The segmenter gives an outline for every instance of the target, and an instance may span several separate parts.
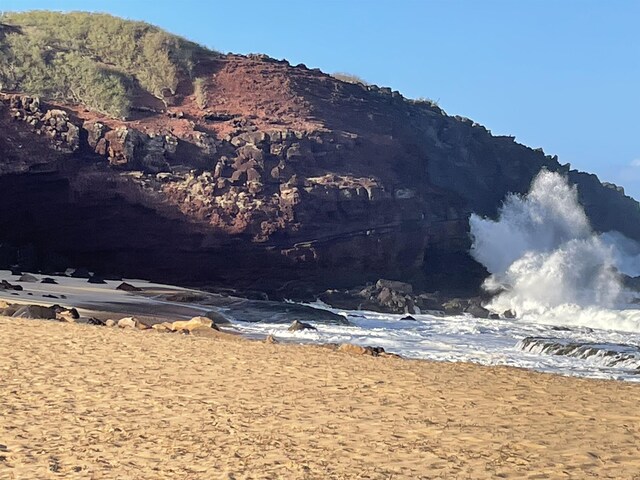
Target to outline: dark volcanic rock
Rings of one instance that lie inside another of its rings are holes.
[[[358,355],[380,356],[386,353],[383,347],[362,346],[351,344],[342,344],[338,346],[337,350],[343,352]]]
[[[10,283],[3,279],[0,283],[0,289],[13,290],[18,291],[22,291],[23,287],[19,285],[14,285]]]
[[[45,284],[56,284],[58,283],[55,279],[48,277],[46,277],[42,279],[40,283]]]
[[[293,317],[301,321],[330,324],[350,325],[348,321],[344,316],[336,314],[327,310],[317,309],[303,305],[288,303],[265,301],[259,301],[238,299],[227,306],[230,315],[236,320],[252,322],[283,323],[289,323]]]
[[[443,307],[445,314],[450,315],[459,315],[464,313],[465,309],[469,307],[469,301],[464,299],[454,298],[444,303]]]
[[[413,294],[413,289],[412,285],[404,282],[381,279],[376,282],[376,286],[378,290],[382,290],[386,289],[390,291],[394,291],[401,294]]]
[[[0,316],[4,316],[11,317],[17,310],[17,309],[22,307],[21,305],[17,304],[10,304],[3,308],[0,308]]]
[[[17,308],[11,317],[16,317],[32,319],[56,319],[56,309],[53,307],[48,307],[37,305],[25,305]]]
[[[100,319],[95,317],[88,317],[84,323],[91,325],[102,326],[106,326],[106,321]]]
[[[415,298],[412,294],[414,288],[409,284],[397,281],[383,280],[378,280],[375,285],[371,285],[363,288],[356,288],[348,291],[328,290],[319,296],[320,300],[334,307],[355,310],[369,310],[387,313],[416,313],[415,308]]]
[[[71,275],[72,278],[82,278],[87,279],[91,278],[91,274],[87,268],[81,267],[83,268],[79,268],[75,269]]]
[[[116,290],[120,290],[130,292],[138,292],[142,291],[142,289],[138,287],[136,287],[126,282],[122,283],[116,287]]]
[[[231,322],[229,319],[222,314],[218,312],[214,311],[207,311],[203,316],[212,320],[214,324],[219,325],[230,324]]]
[[[107,283],[102,277],[95,275],[89,276],[88,283],[95,284],[105,284]]]
[[[295,320],[290,326],[287,331],[295,332],[293,331],[312,330],[317,330],[317,328],[307,323],[301,322],[297,320]]]
[[[19,277],[18,282],[33,283],[38,281],[37,277],[34,276],[30,274],[24,274]]]
[[[490,312],[480,304],[480,302],[476,300],[471,302],[469,306],[465,308],[464,312],[469,314],[477,318],[489,318]]]

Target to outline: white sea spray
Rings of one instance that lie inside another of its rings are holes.
[[[639,332],[640,328],[640,311],[629,308],[629,302],[636,296],[622,286],[621,273],[636,275],[640,272],[640,245],[618,232],[597,233],[593,231],[583,208],[579,203],[577,190],[560,174],[544,170],[533,180],[529,193],[525,195],[509,195],[500,209],[496,220],[471,215],[470,226],[473,243],[470,253],[489,270],[491,275],[484,283],[485,289],[498,293],[486,307],[496,312],[511,310],[520,318],[542,323],[585,326]]]

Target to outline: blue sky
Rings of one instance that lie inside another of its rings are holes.
[[[357,74],[369,82],[399,90],[407,97],[426,97],[437,101],[448,113],[466,116],[486,126],[495,134],[514,134],[518,141],[551,154],[576,168],[598,174],[602,181],[616,182],[637,199],[640,195],[640,1],[630,0],[491,0],[445,1],[409,0],[291,0],[199,1],[63,0],[0,0],[0,10],[56,9],[105,11],[128,18],[146,21],[223,52],[262,53],[331,72],[341,71]]]

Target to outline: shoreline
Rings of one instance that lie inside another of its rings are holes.
[[[0,271],[4,289],[0,288],[0,308],[3,301],[48,306],[60,304],[64,307],[78,309],[81,317],[75,322],[82,323],[90,319],[116,322],[120,319],[132,316],[144,325],[168,324],[198,316],[209,316],[223,332],[255,340],[262,340],[273,335],[282,343],[324,345],[335,350],[343,344],[355,349],[369,348],[366,353],[376,355],[380,347],[385,349],[384,355],[399,355],[403,358],[450,362],[469,362],[480,365],[505,365],[578,378],[608,378],[615,381],[640,382],[639,368],[608,369],[606,364],[590,364],[576,356],[577,363],[565,363],[572,358],[552,354],[527,356],[527,349],[515,347],[525,338],[544,346],[544,340],[557,341],[553,348],[564,349],[563,330],[552,326],[546,331],[502,319],[493,320],[456,316],[434,317],[428,315],[417,322],[406,321],[399,315],[347,311],[323,305],[260,301],[132,279],[108,280],[101,284],[92,284],[85,278],[55,276],[51,278],[57,283],[42,283],[43,275],[33,274],[36,278],[20,282],[19,277],[8,271]],[[318,331],[292,332],[286,330],[294,319],[317,326]],[[610,337],[593,337],[590,345],[585,338],[585,351]],[[617,357],[607,357],[614,352],[603,348],[600,352],[615,365],[621,360]],[[136,292],[116,289],[123,281]],[[6,286],[19,286],[23,290],[13,291]]]
[[[354,355],[317,346],[282,343],[278,345],[222,335],[211,338],[123,330],[37,320],[0,317],[0,355],[4,360],[0,388],[8,394],[0,405],[1,478],[47,478],[54,472],[66,478],[290,478],[294,479],[337,478],[583,478],[589,475],[601,478],[632,478],[640,469],[640,414],[637,407],[638,386],[627,382],[569,377],[510,367],[424,361]]]

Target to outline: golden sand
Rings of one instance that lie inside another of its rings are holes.
[[[356,356],[319,347],[251,342],[223,336],[212,338],[17,319],[0,318],[0,479],[232,479],[326,479],[609,478],[640,478],[640,386],[618,382],[587,380],[543,374],[518,369]]]

